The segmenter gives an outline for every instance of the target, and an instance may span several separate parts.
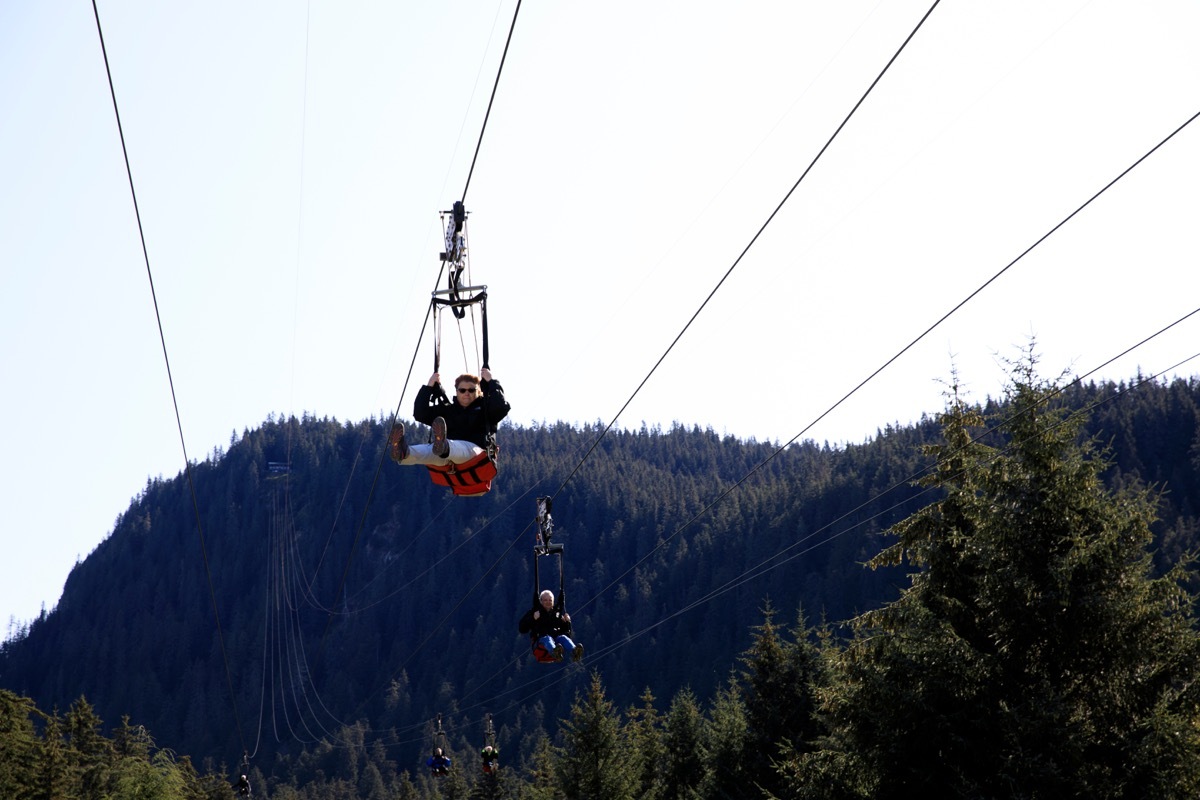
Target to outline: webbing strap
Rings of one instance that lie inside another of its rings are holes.
[[[441,308],[434,299],[431,303],[431,310],[434,317],[434,364],[433,373],[440,373],[440,351],[441,329],[441,321],[440,314]]]
[[[448,486],[472,486],[484,483],[495,478],[498,473],[493,463],[488,462],[466,469],[461,468],[451,471],[439,466],[427,466],[435,483]]]
[[[541,590],[540,571],[540,557],[544,555],[557,555],[559,578],[559,591],[555,601],[555,608],[561,612],[565,612],[565,581],[563,561],[564,548],[561,543],[550,546],[535,539],[535,545],[533,551],[533,575],[534,585],[533,606],[538,608]]]
[[[449,306],[457,316],[460,311],[471,305],[478,304],[480,308],[480,316],[482,347],[482,368],[490,368],[490,353],[487,314],[487,291],[485,289],[466,299],[460,299],[454,296],[449,299],[440,297],[435,294],[431,300],[432,312],[434,316],[434,372],[440,372],[441,318],[441,309]]]

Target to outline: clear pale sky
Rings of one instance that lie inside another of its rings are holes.
[[[432,371],[431,340],[423,341],[407,392],[403,386],[439,266],[440,212],[461,196],[516,2],[101,2],[99,6],[189,458],[200,461],[273,413],[360,419],[410,412],[414,390]],[[573,3],[523,2],[467,199],[473,282],[489,285],[493,372],[506,386],[516,423],[611,421],[930,6],[903,0]],[[695,424],[745,438],[786,442],[1200,109],[1200,5],[1190,0],[943,1],[617,422],[620,426]],[[0,471],[0,614],[23,621],[56,604],[69,569],[100,543],[149,478],[180,473],[184,458],[92,6],[81,2],[5,0],[0,7],[0,410],[7,431]],[[1046,375],[1086,372],[1200,305],[1200,121],[1189,126],[802,437],[852,443],[942,408],[941,383],[954,365],[976,399],[1000,393],[1009,359],[1035,335]],[[1098,373],[1113,380],[1160,372],[1200,351],[1200,319],[1193,318]],[[455,354],[459,333],[446,321],[443,373],[477,365]],[[1200,374],[1196,361],[1171,374]]]

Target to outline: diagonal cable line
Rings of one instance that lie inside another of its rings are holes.
[[[498,88],[500,79],[511,42],[522,0],[518,0],[515,9],[496,77],[474,153],[466,182],[460,199],[464,204],[482,144],[484,135]]]
[[[688,602],[682,607],[638,631],[631,633],[621,640],[588,653],[590,662],[609,656],[670,621],[847,534],[889,514],[914,498],[898,502],[850,525],[784,558],[785,554],[865,508],[896,489],[932,472],[932,468],[927,468],[877,493],[857,507],[765,559],[718,587],[712,589],[702,596]],[[1124,395],[1200,357],[1200,353],[1196,353],[1163,370],[1141,379],[1124,390],[1099,399],[1073,412],[1059,424],[1064,424]],[[1192,316],[1200,312],[1198,308],[1056,390],[1046,400],[1051,400],[1111,363],[1133,351]],[[535,681],[531,680],[491,695],[491,700],[522,691]],[[508,707],[522,707],[546,687],[542,686]],[[994,432],[1004,423],[999,422],[973,439],[978,440]],[[919,497],[935,491],[936,487],[927,487],[914,496]],[[1011,444],[992,454],[994,458],[1010,450]],[[552,681],[553,685],[569,678],[565,673]],[[484,702],[463,708],[459,711],[483,707]],[[601,594],[626,575],[628,571],[596,595]],[[694,518],[683,525],[680,530],[695,522]]]
[[[682,526],[613,582],[618,581],[642,563],[660,548],[716,505],[779,455],[787,448],[881,373],[908,351],[1046,240],[1157,151],[1200,116],[1198,111],[1171,132],[1035,241],[986,281],[875,370],[787,441],[780,446]]]
[[[179,438],[184,457],[186,478],[188,483],[213,614],[224,665],[225,675],[239,740],[245,749],[245,738],[237,706],[223,630],[221,624],[198,504],[193,474],[187,453],[179,409],[150,262],[147,245],[116,94],[96,0],[92,0],[93,9],[109,87],[140,239],[171,396]]]
[[[664,361],[763,233],[848,123],[924,24],[941,0],[936,0],[902,43],[817,153],[807,167],[785,195],[690,318],[587,451],[581,460],[563,481],[552,497],[557,497],[598,446],[605,436]]]

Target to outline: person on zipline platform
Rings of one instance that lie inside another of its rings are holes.
[[[449,774],[450,767],[452,762],[450,757],[444,754],[442,748],[438,747],[433,750],[432,755],[428,758],[426,763],[434,777],[444,777]]]
[[[576,662],[581,660],[583,655],[583,646],[570,638],[572,627],[570,615],[560,607],[556,607],[554,594],[549,590],[543,590],[539,595],[536,604],[523,615],[518,624],[518,631],[523,634],[529,634],[535,646],[543,652],[546,661],[562,661],[565,656]]]
[[[420,388],[414,403],[413,418],[432,427],[432,444],[407,444],[403,423],[395,423],[389,438],[389,454],[395,462],[405,465],[437,465],[465,463],[485,452],[490,434],[510,410],[500,383],[492,377],[491,370],[484,366],[479,377],[466,373],[455,379],[455,400],[448,399],[440,386],[440,373],[434,373],[426,385]]]

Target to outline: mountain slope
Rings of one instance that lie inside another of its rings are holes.
[[[584,670],[534,665],[515,622],[531,601],[534,497],[555,493],[556,540],[566,544],[565,585],[577,635],[619,705],[630,705],[647,685],[662,699],[687,686],[707,698],[733,667],[766,598],[789,617],[801,606],[810,617],[842,620],[894,598],[902,575],[861,566],[881,549],[877,533],[933,499],[910,483],[927,463],[921,447],[938,435],[931,423],[887,429],[868,443],[835,449],[806,443],[788,448],[724,438],[698,428],[611,432],[558,492],[601,431],[595,426],[504,427],[501,475],[487,498],[459,501],[430,485],[423,469],[379,462],[387,427],[376,420],[353,424],[309,417],[267,421],[192,470],[195,499],[184,476],[149,482],[103,543],[72,571],[59,605],[2,646],[0,684],[50,709],[85,695],[106,722],[128,716],[150,727],[165,747],[235,763],[245,749],[286,752],[356,719],[418,749],[436,714],[493,715],[502,727],[554,726],[586,683]],[[1158,533],[1163,565],[1197,544],[1199,385],[1181,381],[1168,385],[1074,387],[1065,398],[1073,408],[1098,403],[1089,430],[1114,448],[1109,481],[1167,483]],[[542,585],[557,589],[558,574],[545,559]],[[287,473],[272,472],[271,463],[289,463]]]

